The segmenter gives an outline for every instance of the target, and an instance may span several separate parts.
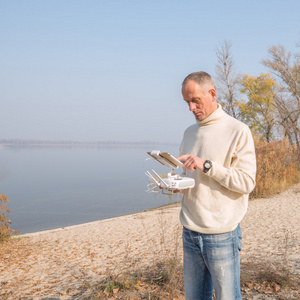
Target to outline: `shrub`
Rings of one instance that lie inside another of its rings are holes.
[[[299,155],[296,148],[285,139],[281,141],[266,142],[259,140],[255,141],[257,165],[257,169],[256,186],[250,197],[255,198],[267,197],[280,192],[292,185],[300,181],[300,164],[298,159]]]
[[[3,195],[0,195],[0,243],[1,243],[9,239],[11,235],[18,233],[19,232],[10,228],[11,221],[7,218],[6,214],[12,212],[6,207],[6,203],[8,203],[7,197]]]

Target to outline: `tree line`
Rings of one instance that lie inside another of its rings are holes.
[[[280,139],[287,138],[290,144],[295,146],[300,154],[300,123],[299,119],[300,113],[300,53],[292,53],[287,51],[283,45],[273,46],[268,49],[268,57],[260,62],[267,68],[267,72],[258,76],[242,75],[235,71],[233,56],[231,50],[232,44],[228,41],[224,41],[216,50],[217,59],[216,72],[216,84],[219,96],[219,102],[228,114],[246,123],[255,135],[264,141],[269,142],[275,139]]]

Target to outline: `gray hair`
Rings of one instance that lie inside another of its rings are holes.
[[[189,80],[196,82],[199,86],[203,87],[209,85],[209,86],[213,86],[214,89],[215,87],[214,81],[213,79],[208,73],[202,71],[198,72],[195,72],[190,74],[186,77],[182,83],[182,87],[184,87]]]

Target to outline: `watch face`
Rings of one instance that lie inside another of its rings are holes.
[[[203,164],[204,168],[203,172],[206,173],[209,171],[212,166],[211,162],[209,160],[205,161],[204,166]]]
[[[210,168],[210,166],[211,166],[209,162],[205,162],[204,166],[206,167],[204,168]]]

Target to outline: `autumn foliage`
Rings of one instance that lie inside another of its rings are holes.
[[[257,169],[256,186],[250,197],[253,198],[257,198],[268,197],[280,192],[292,185],[300,181],[300,165],[299,158],[296,146],[291,145],[287,140],[267,142],[261,139],[256,139],[255,142],[257,165]]]
[[[7,197],[1,194],[0,197],[0,243],[5,241],[9,239],[11,235],[15,234],[18,232],[17,231],[10,228],[10,220],[8,219],[6,214],[10,213],[10,209],[7,208],[5,204],[9,202],[7,198]]]
[[[271,141],[273,133],[273,129],[275,126],[275,117],[274,119],[275,108],[273,104],[275,95],[274,88],[277,86],[275,81],[272,79],[270,74],[262,74],[257,77],[254,76],[244,75],[241,82],[242,86],[241,93],[246,94],[248,98],[248,101],[241,101],[237,104],[239,108],[240,112],[240,116],[241,120],[248,124],[252,131],[259,133],[262,138],[269,142]]]

